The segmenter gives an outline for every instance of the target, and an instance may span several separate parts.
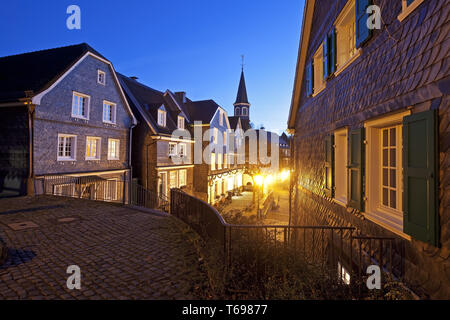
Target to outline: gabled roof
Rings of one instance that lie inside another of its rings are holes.
[[[239,123],[240,125],[240,117],[238,116],[230,116],[228,117],[231,129],[236,130],[238,126]]]
[[[212,120],[215,114],[220,107],[214,100],[190,101],[192,100],[188,99],[186,101],[186,109],[192,122],[197,121],[201,121],[205,124],[209,124]]]
[[[156,134],[162,134],[171,135],[173,131],[177,129],[177,116],[184,113],[183,112],[174,100],[174,95],[168,90],[164,93],[149,87],[135,80],[118,73],[121,84],[127,94],[128,99],[133,111],[140,114],[152,131]],[[166,127],[160,127],[157,123],[157,119],[158,109],[164,105],[166,112]],[[185,119],[186,125],[189,119]]]
[[[295,128],[296,116],[299,106],[302,85],[303,79],[306,63],[306,57],[307,53],[310,34],[314,11],[315,0],[305,0],[304,9],[304,13],[302,23],[302,28],[298,54],[294,85],[293,92],[289,114],[288,123],[288,129],[292,131]]]
[[[244,72],[242,69],[241,74],[240,81],[237,94],[236,101],[234,104],[234,105],[245,104],[250,105],[248,101],[246,86],[245,81]]]
[[[19,100],[26,97],[25,91],[32,91],[36,94],[48,88],[80,59],[88,52],[90,52],[106,60],[105,58],[86,43],[83,43],[75,45],[26,53],[3,57],[0,58],[0,102],[10,102]]]

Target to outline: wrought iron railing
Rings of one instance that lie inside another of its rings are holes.
[[[169,199],[163,195],[155,193],[132,181],[131,186],[131,199],[130,203],[133,205],[146,208],[153,209],[159,209],[166,212],[169,212]]]

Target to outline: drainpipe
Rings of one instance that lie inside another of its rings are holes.
[[[33,134],[34,120],[34,116],[35,106],[32,102],[31,98],[27,97],[31,94],[26,91],[27,99],[26,103],[27,107],[28,121],[29,151],[29,167],[27,181],[27,196],[35,196],[34,181],[34,150],[33,145],[34,145],[33,141],[34,139]]]
[[[129,129],[129,154],[128,158],[129,172],[129,177],[128,200],[129,200],[128,203],[131,204],[132,194],[132,189],[131,184],[133,176],[132,163],[131,159],[132,157],[132,129],[136,127],[136,124],[132,124]],[[125,203],[125,198],[124,201]]]

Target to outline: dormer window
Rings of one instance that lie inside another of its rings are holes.
[[[163,104],[158,110],[158,125],[162,127],[166,127],[166,110]]]
[[[98,74],[97,81],[99,84],[105,85],[106,83],[106,73],[104,71],[98,70]]]
[[[185,128],[185,118],[181,116],[178,116],[178,129],[180,129],[184,130]]]

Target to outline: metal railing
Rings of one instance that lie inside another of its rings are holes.
[[[169,212],[169,199],[163,195],[158,194],[153,192],[134,182],[131,182],[131,199],[130,203],[133,205],[151,209],[159,209],[166,212]]]
[[[278,225],[245,225],[227,224],[217,210],[206,203],[177,189],[171,189],[170,213],[179,218],[193,228],[208,243],[214,242],[222,252],[224,263],[227,269],[233,265],[236,252],[248,250],[246,256],[256,255],[256,251],[251,249],[263,246],[271,246],[274,261],[282,250],[275,250],[279,247],[287,248],[293,259],[302,259],[306,262],[321,267],[325,270],[338,274],[338,265],[343,266],[349,273],[352,279],[357,279],[360,283],[366,275],[366,268],[370,265],[378,265],[386,274],[391,276],[395,279],[401,278],[403,273],[403,261],[402,242],[394,238],[371,237],[356,235],[355,227],[329,226],[300,226]]]

